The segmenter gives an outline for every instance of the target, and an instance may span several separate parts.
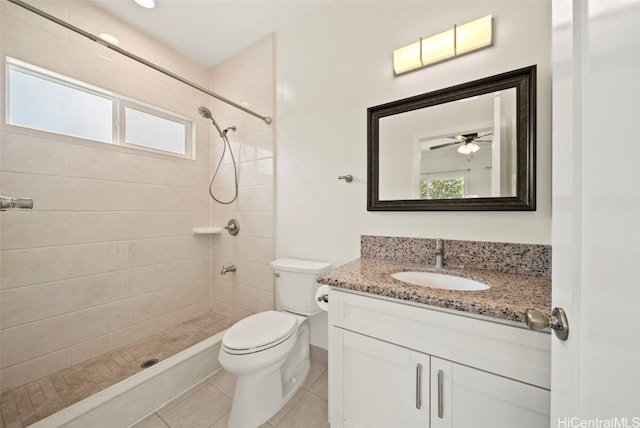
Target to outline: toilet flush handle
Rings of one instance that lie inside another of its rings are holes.
[[[329,302],[329,298],[328,294],[323,294],[317,297],[317,299],[318,302],[323,302],[327,303]]]

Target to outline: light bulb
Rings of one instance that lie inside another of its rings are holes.
[[[470,142],[472,143],[468,143],[464,144],[457,149],[458,152],[462,154],[469,154],[477,152],[480,148],[476,143]]]

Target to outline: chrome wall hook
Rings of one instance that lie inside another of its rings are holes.
[[[353,176],[350,174],[346,175],[338,176],[338,179],[341,180],[345,180],[345,182],[350,183],[353,181]]]

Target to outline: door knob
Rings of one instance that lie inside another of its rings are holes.
[[[568,320],[565,311],[561,308],[556,307],[553,310],[551,315],[547,315],[539,311],[532,309],[525,310],[525,320],[527,325],[531,330],[540,331],[548,328],[552,329],[560,340],[567,340],[569,332]]]

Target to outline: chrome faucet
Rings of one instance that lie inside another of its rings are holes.
[[[221,272],[221,275],[224,275],[229,272],[234,272],[236,271],[236,267],[235,265],[225,266],[223,265]]]
[[[435,269],[439,269],[443,267],[443,242],[441,238],[437,238],[436,240],[435,257]]]

